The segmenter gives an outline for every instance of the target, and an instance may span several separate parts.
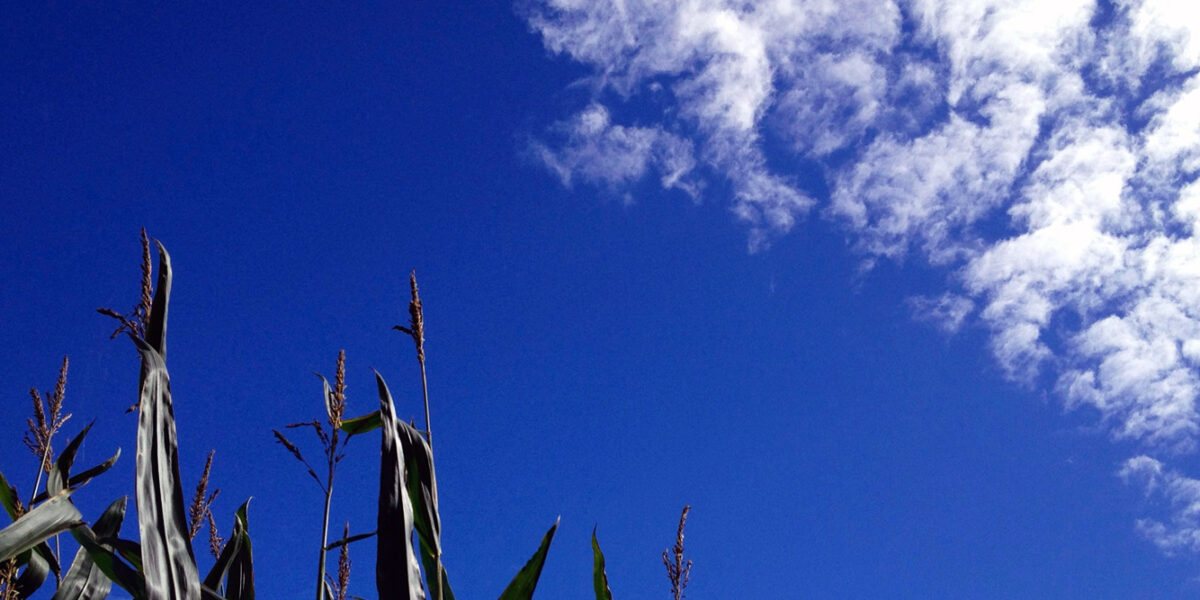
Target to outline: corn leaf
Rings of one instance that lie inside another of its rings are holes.
[[[51,600],[99,600],[107,597],[111,589],[111,581],[95,563],[86,548],[80,546],[71,565]],[[111,503],[94,524],[93,531],[99,537],[114,536],[118,533],[126,511],[127,498],[123,497]]]
[[[140,573],[143,569],[141,557],[141,548],[139,543],[135,541],[112,537],[98,538],[99,543],[111,548],[113,553],[125,560],[134,569]]]
[[[82,516],[69,499],[71,493],[67,491],[57,495],[25,514],[0,532],[0,562],[5,561],[37,546],[45,540],[82,522]]]
[[[85,549],[93,562],[108,579],[115,583],[131,595],[134,600],[146,600],[146,583],[140,568],[136,570],[125,563],[111,550],[105,546],[91,529],[84,524],[71,528],[71,533],[80,546]]]
[[[18,519],[17,505],[18,499],[17,490],[7,482],[2,472],[0,472],[0,505],[2,505],[5,511],[14,522]]]
[[[247,512],[249,499],[235,512],[235,526],[231,536],[239,539],[239,549],[232,558],[225,586],[225,596],[227,600],[255,600],[253,568],[252,547],[248,531],[248,523]]]
[[[414,524],[413,507],[406,487],[404,446],[401,432],[391,396],[382,378],[377,375],[382,432],[380,476],[380,488],[378,502],[376,580],[379,598],[391,600],[424,600],[425,596],[420,577],[420,571],[412,541]]]
[[[22,555],[28,557],[25,568],[13,583],[14,588],[18,598],[23,599],[28,598],[42,586],[48,577],[50,569],[48,561],[36,552],[28,551]]]
[[[160,277],[147,329],[148,341],[132,337],[142,356],[142,370],[136,463],[137,510],[146,596],[149,600],[200,600],[200,583],[189,535],[178,465],[176,432],[168,374],[162,353],[165,343],[166,294],[170,285],[169,258],[160,244]]]
[[[166,335],[168,304],[173,277],[170,258],[162,244],[155,240],[159,255],[158,277],[146,328],[145,342],[151,346],[165,361],[166,353]]]
[[[531,600],[547,556],[548,550],[559,523],[557,519],[555,524],[546,532],[538,549],[525,565],[517,574],[501,595],[499,600]]]
[[[436,480],[431,447],[422,435],[408,423],[397,421],[396,425],[405,460],[406,488],[414,513],[414,523],[421,551],[421,557],[425,570],[426,584],[435,600],[454,600],[444,567],[441,562],[441,526],[438,508]]]
[[[346,419],[342,421],[341,430],[351,436],[369,432],[381,427],[381,418],[380,411],[374,411],[366,415],[350,419]]]
[[[52,495],[57,494],[69,486],[69,473],[79,447],[94,423],[94,421],[83,428],[68,444],[56,459],[47,480],[47,494]]]
[[[220,588],[222,580],[224,580],[228,572],[233,559],[240,550],[241,542],[241,538],[235,533],[227,541],[217,559],[202,583],[203,586],[214,590]]]
[[[69,477],[67,488],[73,490],[87,483],[92,479],[110,469],[120,457],[121,451],[119,447],[112,457],[101,463],[75,475]],[[44,491],[35,498],[34,503],[40,503],[49,497],[48,493]]]
[[[592,535],[593,563],[593,582],[596,600],[612,600],[612,594],[609,586],[605,568],[605,560],[596,536],[596,530],[594,527]]]

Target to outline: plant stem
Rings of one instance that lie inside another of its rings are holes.
[[[324,578],[326,567],[326,558],[327,532],[330,512],[331,498],[331,494],[327,491],[325,496],[324,513],[322,529],[322,540],[320,548],[317,590],[317,596],[318,600],[325,600],[325,582]]]
[[[322,541],[320,546],[317,591],[317,600],[325,600],[325,585],[327,537],[333,486],[335,459],[337,447],[337,429],[333,430],[331,446],[326,451],[327,457],[328,472],[325,490],[325,497],[322,530]]]
[[[433,454],[433,448],[430,415],[428,389],[425,363],[423,356],[419,356],[424,404],[427,440],[429,444],[431,458]],[[442,600],[443,594],[442,560],[440,550],[440,548],[436,557],[437,579],[437,600]]]
[[[424,403],[427,442],[429,442],[431,454],[433,449],[430,415],[428,389],[427,384],[426,369],[424,360],[420,360],[420,365]]]

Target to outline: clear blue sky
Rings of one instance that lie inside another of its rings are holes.
[[[139,226],[170,248],[175,268],[169,352],[184,481],[193,485],[211,448],[222,528],[248,496],[260,597],[302,598],[312,593],[321,493],[270,435],[272,428],[322,415],[318,371],[331,376],[339,348],[347,350],[350,412],[376,408],[372,366],[389,380],[402,417],[421,415],[419,376],[409,339],[389,328],[406,320],[407,272],[417,269],[423,295],[446,564],[459,598],[495,598],[557,517],[563,516],[537,597],[589,597],[591,527],[597,525],[615,598],[667,598],[661,551],[671,544],[680,507],[690,503],[691,598],[1185,598],[1200,594],[1200,467],[1196,461],[1200,414],[1200,16],[1182,2],[1012,2],[582,3],[526,1],[450,5],[393,2],[338,8],[290,3],[203,7],[7,5],[0,9],[0,249],[4,412],[0,470],[27,492],[35,460],[19,443],[31,385],[50,390],[62,355],[71,356],[66,436],[97,419],[79,462],[96,463],[121,446],[119,466],[75,495],[89,516],[133,487],[137,354],[96,307],[131,308],[138,292]],[[354,440],[339,476],[332,521],[372,530],[377,490],[377,436]],[[355,545],[352,593],[374,598],[372,543]]]

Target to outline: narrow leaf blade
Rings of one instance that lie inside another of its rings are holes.
[[[58,494],[69,486],[69,473],[75,457],[80,446],[93,425],[94,421],[83,428],[67,445],[55,461],[47,481],[47,491],[49,495]]]
[[[82,522],[82,516],[69,499],[70,492],[64,492],[49,499],[0,531],[0,562],[7,560],[39,545],[45,540]]]
[[[359,417],[343,420],[341,426],[341,430],[351,436],[366,433],[372,431],[381,427],[381,414],[378,410]]]
[[[556,519],[555,524],[546,532],[537,551],[517,574],[501,595],[499,600],[531,600],[547,556],[550,545],[559,523]]]
[[[107,597],[111,589],[111,581],[95,563],[86,548],[80,546],[71,565],[51,600],[99,600]],[[93,530],[96,535],[101,537],[117,535],[126,512],[127,498],[123,497],[111,503],[94,525]]]
[[[239,549],[232,559],[226,582],[225,592],[227,600],[254,600],[255,594],[253,568],[252,546],[248,530],[248,521],[247,512],[249,499],[235,512],[235,525],[234,532],[239,538]]]
[[[593,582],[596,600],[612,600],[612,594],[609,586],[605,568],[605,560],[596,536],[596,530],[594,527],[592,535],[593,563]]]
[[[382,432],[380,476],[380,488],[378,501],[376,581],[379,597],[391,600],[425,600],[420,578],[420,570],[412,540],[414,524],[413,510],[407,489],[405,475],[405,459],[392,398],[382,377],[376,373],[379,396]]]
[[[161,353],[146,342],[134,337],[143,360],[136,463],[137,511],[147,598],[151,600],[198,600],[200,596],[200,583],[190,539],[179,473],[175,425],[168,373]]]

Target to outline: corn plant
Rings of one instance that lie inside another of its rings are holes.
[[[125,333],[133,342],[141,358],[139,381],[137,447],[135,480],[139,541],[118,539],[127,500],[118,498],[89,526],[70,498],[88,480],[106,471],[118,458],[119,452],[99,466],[71,475],[75,454],[92,425],[85,426],[55,459],[52,444],[54,434],[67,420],[61,413],[66,360],[54,396],[47,395],[49,415],[36,399],[27,443],[39,457],[39,472],[27,510],[20,500],[16,488],[0,475],[0,502],[14,523],[0,531],[0,565],[4,565],[4,600],[29,597],[54,571],[57,584],[54,600],[92,600],[106,597],[114,581],[137,600],[243,600],[254,598],[252,559],[245,504],[236,512],[233,533],[202,583],[190,543],[198,516],[189,520],[184,508],[169,376],[165,363],[167,313],[172,277],[170,257],[158,243],[159,267],[157,286],[151,292],[149,244],[143,230],[143,298],[130,317],[105,308],[99,311],[122,321],[114,336]],[[65,576],[60,575],[58,556],[48,548],[47,539],[68,531],[80,547]],[[48,473],[45,493],[37,493],[43,470]],[[212,495],[201,507],[211,521]]]
[[[76,453],[92,425],[83,427],[56,456],[53,446],[55,436],[71,416],[62,411],[68,361],[65,357],[54,393],[33,393],[34,413],[25,442],[38,460],[34,486],[26,504],[0,472],[0,504],[13,522],[0,530],[0,600],[26,599],[54,574],[57,587],[52,600],[102,600],[115,582],[137,600],[254,600],[253,555],[245,501],[236,511],[228,540],[221,540],[211,508],[220,490],[207,491],[214,453],[209,454],[190,506],[185,508],[166,349],[167,314],[173,274],[167,250],[157,242],[159,272],[154,286],[149,241],[143,229],[142,297],[128,316],[107,308],[99,311],[121,323],[112,336],[127,335],[141,357],[138,400],[130,409],[138,412],[135,494],[138,518],[138,541],[120,539],[119,532],[126,510],[127,498],[117,499],[90,524],[73,504],[71,496],[90,480],[108,470],[119,458],[120,450],[102,464],[72,474]],[[380,409],[356,418],[346,418],[345,352],[339,353],[334,385],[321,377],[326,418],[287,426],[315,430],[325,457],[324,479],[278,429],[274,437],[305,466],[324,494],[316,600],[346,600],[350,566],[349,544],[371,536],[377,537],[376,586],[380,599],[455,600],[443,559],[425,357],[425,323],[415,272],[410,277],[409,323],[394,328],[412,337],[421,374],[425,422],[424,431],[397,417],[396,404],[381,374],[374,373]],[[348,522],[339,541],[328,542],[334,476],[349,438],[380,429],[380,484],[375,531],[351,536]],[[536,551],[501,593],[499,600],[531,600],[559,524],[557,520],[544,534]],[[663,552],[675,600],[680,600],[692,565],[683,558],[683,529],[689,507],[683,508],[672,562]],[[594,592],[598,600],[613,600],[595,528],[592,534]],[[209,528],[209,548],[215,563],[201,580],[192,542],[206,520]],[[79,547],[65,575],[61,572],[59,555],[46,541],[68,532]],[[339,550],[336,578],[326,572],[327,553]],[[45,474],[46,490],[39,490]]]

